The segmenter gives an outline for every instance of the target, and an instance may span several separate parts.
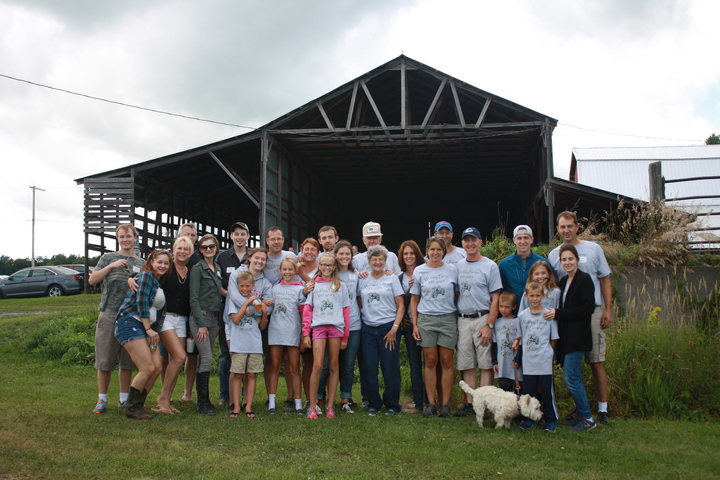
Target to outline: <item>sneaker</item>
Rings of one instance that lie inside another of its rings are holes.
[[[549,432],[555,432],[557,427],[556,422],[552,421],[553,422],[545,422],[544,429],[544,431]]]
[[[450,416],[450,410],[449,405],[441,405],[440,409],[439,410],[438,417],[443,418],[445,418]]]
[[[305,410],[301,408],[300,409],[296,409],[295,412],[298,415],[305,415]]]
[[[535,425],[535,422],[531,420],[525,420],[521,422],[519,427],[523,430],[526,430],[530,428]]]
[[[368,416],[374,417],[376,416],[378,412],[377,410],[373,408],[369,408],[368,411]]]
[[[315,410],[315,411],[318,416],[322,416],[323,414],[322,407],[321,409],[320,405],[316,405]]]
[[[106,412],[107,406],[107,401],[105,400],[98,400],[98,401],[93,411],[94,414],[102,414]]]
[[[401,411],[391,408],[387,410],[385,414],[388,415],[399,415]]]
[[[428,404],[423,413],[423,417],[429,418],[437,414],[437,408],[436,406],[432,404]]]
[[[305,409],[303,410],[308,410],[309,408],[310,403],[309,400],[306,400],[303,407]]]
[[[590,430],[596,427],[596,424],[594,420],[589,420],[585,418],[580,418],[576,425],[570,429],[573,432],[582,432]]]
[[[365,409],[369,408],[369,401],[365,400],[363,400],[360,407]]]
[[[354,402],[352,398],[350,398],[347,403],[349,404],[351,408],[356,408],[358,406],[356,402]]]
[[[609,413],[607,412],[598,412],[597,423],[604,425],[609,425],[610,421]]]
[[[290,413],[295,411],[295,406],[294,401],[290,400],[286,400],[284,404],[284,412],[286,413]]]
[[[122,401],[118,401],[118,408],[119,408],[123,409],[127,407],[127,401],[123,402]]]
[[[465,403],[462,408],[459,409],[454,415],[454,416],[459,417],[464,417],[472,415],[474,415],[474,409],[472,405],[470,404]]]
[[[220,398],[218,404],[220,406],[226,406],[229,404],[229,400],[225,398]]]
[[[579,419],[579,417],[576,411],[573,411],[565,417],[563,422],[561,424],[562,426],[567,427],[573,427],[578,423]]]
[[[318,416],[315,410],[316,409],[310,409],[308,414],[306,418],[314,420],[318,419]]]
[[[342,403],[341,410],[344,413],[352,414],[356,413],[352,410],[350,401],[345,403]]]
[[[276,412],[276,408],[269,408],[268,410],[268,414],[275,414]]]
[[[335,418],[334,409],[333,407],[328,407],[326,410],[326,418],[330,419],[334,419]]]

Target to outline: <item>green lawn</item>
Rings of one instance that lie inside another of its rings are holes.
[[[265,399],[262,387],[256,403],[257,419],[231,419],[224,413],[209,418],[195,414],[192,405],[176,404],[183,414],[158,417],[149,421],[128,421],[117,407],[117,383],[113,378],[108,413],[101,415],[90,414],[96,400],[95,372],[91,366],[64,365],[20,353],[19,345],[25,331],[51,315],[27,312],[70,311],[97,304],[97,296],[78,296],[58,299],[0,300],[0,352],[4,361],[0,372],[0,478],[343,478],[481,478],[491,476],[506,478],[584,478],[720,478],[720,420],[711,417],[701,422],[681,422],[666,420],[618,420],[584,434],[573,434],[562,429],[554,434],[534,431],[479,429],[471,418],[425,419],[417,415],[367,417],[360,413],[313,421],[293,415],[267,415],[260,407]],[[210,389],[217,397],[218,385],[215,377]],[[20,315],[1,315],[9,312],[24,313]]]

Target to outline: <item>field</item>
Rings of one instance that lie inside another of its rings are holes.
[[[113,377],[108,414],[90,414],[96,400],[95,370],[71,357],[53,361],[36,352],[27,352],[28,339],[54,319],[91,315],[99,297],[81,295],[72,297],[0,301],[0,352],[3,360],[0,381],[0,478],[284,478],[504,478],[563,479],[654,478],[720,478],[720,420],[710,415],[690,422],[664,419],[617,418],[610,424],[581,435],[560,428],[554,435],[538,430],[522,432],[515,426],[510,430],[479,429],[471,418],[425,419],[417,415],[367,417],[361,410],[354,415],[339,415],[337,419],[312,421],[293,415],[269,415],[260,407],[265,400],[263,387],[256,402],[257,419],[230,419],[224,412],[209,418],[194,413],[193,405],[174,403],[184,413],[141,422],[126,419],[117,407],[117,383]],[[210,386],[217,398],[217,377]]]

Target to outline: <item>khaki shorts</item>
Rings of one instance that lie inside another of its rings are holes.
[[[457,344],[457,317],[456,313],[452,313],[441,315],[426,315],[419,313],[417,322],[419,331],[421,338],[420,346],[424,348],[429,348],[439,346],[454,350]]]
[[[585,361],[588,363],[600,363],[605,361],[606,353],[606,335],[605,330],[601,328],[601,322],[604,311],[604,306],[596,306],[591,318],[591,327],[593,342],[593,349],[585,354]]]
[[[459,317],[458,322],[457,365],[457,369],[461,371],[475,369],[476,367],[485,370],[492,369],[492,356],[491,349],[492,341],[486,346],[479,345],[481,338],[477,336],[480,331],[487,323],[488,314],[481,317],[472,319]]]
[[[114,371],[119,362],[121,369],[125,369],[132,370],[136,368],[131,359],[129,354],[120,344],[115,336],[115,320],[117,315],[116,311],[105,310],[101,312],[98,318],[95,335],[95,369],[102,371]]]
[[[264,369],[263,354],[233,353],[231,355],[231,363],[230,372],[235,374],[256,373],[262,373]]]

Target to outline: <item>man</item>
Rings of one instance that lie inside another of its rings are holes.
[[[578,268],[591,276],[595,289],[595,310],[592,316],[591,323],[593,339],[593,350],[585,354],[585,361],[590,364],[593,376],[593,380],[598,400],[598,422],[602,424],[609,424],[609,417],[607,406],[608,399],[607,386],[608,382],[604,364],[606,351],[605,334],[604,330],[610,327],[612,323],[612,296],[610,275],[611,271],[603,251],[598,244],[578,239],[579,226],[577,217],[574,212],[564,211],[557,216],[557,231],[564,244],[574,245],[580,258]],[[549,260],[559,279],[566,275],[559,261],[559,246],[549,253]]]
[[[222,288],[223,296],[227,294],[228,283],[230,275],[246,260],[248,251],[247,244],[250,235],[248,226],[242,222],[236,222],[231,227],[230,234],[230,238],[233,244],[231,248],[222,252],[218,255],[216,260],[220,267],[222,274]],[[219,405],[229,405],[229,383],[230,365],[231,361],[226,338],[224,325],[220,325],[219,334],[219,344],[220,352],[218,366],[218,373],[220,384],[220,394]]]
[[[332,226],[326,225],[321,228],[318,233],[318,238],[319,242],[323,248],[323,252],[330,253],[334,250],[335,245],[339,239],[336,229]]]
[[[283,258],[290,256],[295,257],[292,252],[283,250],[284,242],[284,234],[280,227],[274,226],[267,229],[266,234],[266,242],[268,249],[268,256],[265,268],[263,270],[264,277],[271,282],[273,286],[278,284],[282,279],[279,269],[280,263]]]
[[[185,236],[191,239],[193,245],[196,245],[197,239],[197,229],[195,223],[189,222],[180,226],[177,237]],[[196,247],[193,253],[188,260],[187,265],[188,269],[191,269],[200,259],[199,253]]]
[[[112,372],[119,361],[120,365],[119,379],[120,393],[119,408],[124,408],[127,401],[132,373],[134,366],[127,351],[121,347],[114,334],[115,317],[128,292],[128,278],[140,272],[145,262],[133,252],[138,235],[134,226],[130,224],[122,224],[117,227],[116,236],[120,251],[103,254],[97,264],[96,269],[91,272],[88,282],[91,285],[103,284],[101,300],[98,310],[100,311],[95,336],[95,367],[97,371],[98,401],[93,411],[96,415],[106,413],[107,403],[107,395]]]
[[[451,224],[446,221],[440,221],[435,226],[434,236],[441,238],[445,243],[447,248],[447,252],[443,258],[443,263],[456,264],[462,259],[466,258],[466,252],[461,248],[456,247],[452,244],[453,236],[453,229]]]
[[[367,250],[372,246],[381,244],[382,238],[381,227],[379,223],[373,222],[368,222],[362,227],[363,241]],[[402,273],[395,253],[388,251],[386,262],[386,273],[390,274],[394,273],[398,275]],[[358,272],[369,271],[372,269],[368,266],[367,251],[353,256],[353,264]]]
[[[518,301],[518,305],[524,293],[530,267],[538,261],[549,262],[543,257],[530,250],[534,240],[532,229],[526,225],[517,225],[513,232],[513,241],[516,246],[516,253],[507,257],[500,262],[499,267],[503,288],[505,291],[509,291],[515,294]],[[517,315],[517,305],[515,311]]]
[[[477,387],[476,367],[481,368],[481,386],[493,385],[494,379],[491,350],[493,329],[499,313],[499,295],[503,288],[498,267],[494,262],[480,253],[482,242],[479,231],[472,226],[464,230],[462,234],[462,245],[467,257],[457,263],[459,295],[457,301],[459,317],[458,324],[457,368],[461,373],[462,379],[473,389]],[[465,394],[465,405],[457,412],[455,416],[467,416],[473,414],[472,396]]]

